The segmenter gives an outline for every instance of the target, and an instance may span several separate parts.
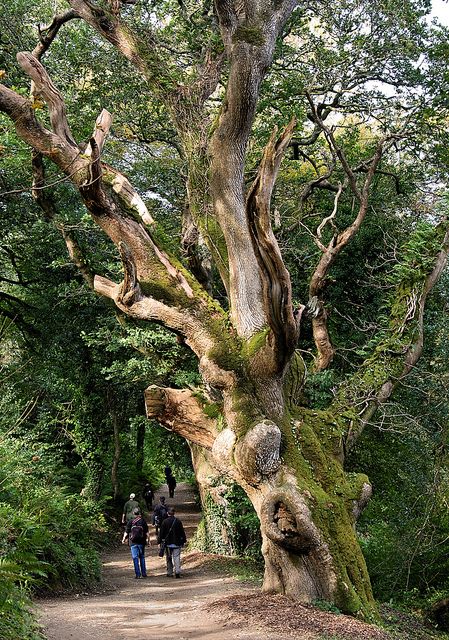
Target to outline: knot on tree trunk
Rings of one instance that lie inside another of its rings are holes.
[[[302,496],[293,485],[286,484],[268,494],[261,506],[260,513],[261,527],[264,538],[263,548],[266,564],[263,591],[277,591],[309,603],[318,598],[332,601],[337,585],[337,579],[330,551],[319,530],[312,520],[311,513]]]
[[[262,505],[261,516],[265,524],[265,531],[268,538],[285,549],[301,554],[307,553],[321,544],[321,537],[317,528],[313,523],[309,509],[300,495],[288,490],[280,490],[271,493]]]
[[[269,420],[263,420],[252,428],[237,445],[235,451],[235,460],[238,470],[246,480],[252,484],[256,484],[260,482],[264,476],[269,476],[277,472],[280,466],[280,455],[281,433],[279,427],[273,422]]]
[[[233,468],[233,459],[232,455],[236,439],[235,433],[230,429],[226,428],[217,435],[212,447],[212,453],[214,464],[219,470],[233,476],[232,470]]]

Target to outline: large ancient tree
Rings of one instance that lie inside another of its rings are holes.
[[[344,458],[379,405],[389,399],[396,385],[413,367],[422,351],[424,306],[429,292],[445,266],[449,240],[445,222],[418,227],[410,248],[400,255],[388,314],[358,368],[338,389],[326,410],[305,406],[302,395],[305,368],[299,353],[301,325],[310,324],[316,349],[315,370],[329,368],[335,353],[327,316],[325,295],[331,269],[363,224],[369,211],[373,183],[380,175],[395,181],[388,159],[409,147],[424,154],[426,143],[416,126],[421,103],[411,101],[389,113],[386,94],[371,94],[372,104],[349,101],[358,86],[382,80],[399,87],[402,73],[410,72],[406,84],[412,91],[413,64],[393,70],[384,31],[398,46],[405,38],[392,1],[374,15],[369,6],[342,2],[340,20],[347,19],[347,38],[359,35],[339,61],[334,74],[329,74],[329,51],[323,51],[323,68],[314,69],[315,84],[307,86],[300,71],[313,61],[310,42],[318,39],[326,8],[293,0],[217,0],[212,8],[207,1],[199,12],[182,3],[171,8],[185,29],[209,31],[208,45],[191,43],[191,57],[173,52],[160,36],[174,15],[164,23],[154,6],[154,14],[131,2],[70,0],[71,10],[56,17],[33,53],[18,53],[19,64],[33,82],[31,99],[0,84],[0,109],[13,121],[18,136],[34,150],[34,194],[45,208],[43,160],[53,162],[76,188],[92,218],[118,248],[125,272],[121,284],[96,274],[93,283],[96,292],[110,299],[128,317],[159,323],[176,332],[197,356],[204,385],[203,393],[151,386],[146,391],[147,414],[191,442],[197,467],[235,481],[245,490],[260,519],[265,565],[264,589],[280,592],[304,601],[327,599],[347,611],[364,615],[374,611],[370,582],[355,532],[355,521],[372,493],[368,477],[344,472]],[[183,235],[185,260],[181,262],[166,250],[144,201],[122,173],[101,159],[112,117],[103,110],[87,144],[77,143],[69,125],[63,98],[39,60],[61,27],[72,18],[81,19],[126,58],[140,76],[141,90],[161,102],[176,134],[176,145],[187,169]],[[290,145],[312,172],[299,200],[302,206],[317,192],[329,194],[328,205],[312,235],[319,256],[310,271],[307,300],[294,305],[290,277],[272,227],[271,199],[284,154]],[[298,75],[298,95],[303,101],[308,130],[291,119],[280,134],[274,130],[266,145],[258,167],[248,184],[245,165],[262,83],[275,57],[282,72]],[[368,137],[358,157],[352,157],[338,132],[362,112]],[[66,234],[67,247],[89,282],[91,277],[73,239]],[[419,24],[419,3],[407,3],[407,19]],[[211,264],[222,283],[220,297],[214,300]],[[49,125],[37,116],[41,102],[48,106]],[[339,206],[347,199],[345,223],[339,219]],[[304,32],[312,39],[304,45]]]

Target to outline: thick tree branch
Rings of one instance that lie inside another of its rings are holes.
[[[37,119],[35,112],[29,100],[19,95],[10,89],[0,84],[0,110],[7,114],[14,122],[18,136],[29,145],[53,160],[67,174],[73,176],[85,168],[85,164],[78,161],[79,151],[58,136],[41,125]]]
[[[68,10],[62,14],[58,14],[54,16],[52,21],[49,25],[44,27],[40,26],[38,27],[39,31],[39,43],[34,49],[32,53],[39,61],[49,48],[56,37],[61,27],[68,22],[74,19],[79,19],[80,17],[76,11],[72,10]]]
[[[112,44],[134,65],[145,75],[146,79],[154,83],[154,87],[160,89],[166,79],[172,80],[164,62],[158,55],[154,38],[151,33],[147,33],[146,43],[144,43],[123,24],[117,14],[86,0],[69,0],[72,7],[83,20],[91,26],[103,37]],[[148,52],[151,64],[147,64],[142,54],[144,50]]]
[[[112,117],[110,113],[105,109],[103,109],[98,117],[97,117],[92,137],[95,142],[97,150],[98,156],[101,156],[102,151],[107,137],[109,133],[112,122]],[[88,145],[84,153],[88,157],[92,155],[93,151],[92,145]]]
[[[337,212],[338,200],[345,185],[340,185],[334,200],[334,207],[332,213],[322,221],[316,232],[315,242],[322,252],[322,255],[311,278],[309,288],[309,306],[315,343],[317,350],[317,355],[315,366],[318,371],[327,368],[334,356],[334,348],[330,339],[327,326],[327,317],[323,297],[323,291],[326,285],[328,274],[337,257],[357,233],[361,226],[368,210],[370,189],[373,179],[385,150],[389,148],[397,136],[389,136],[381,139],[378,143],[373,157],[365,163],[366,169],[366,177],[360,190],[356,183],[355,172],[351,169],[344,153],[338,146],[332,133],[317,116],[319,123],[326,129],[332,149],[342,164],[346,174],[348,183],[359,202],[359,207],[353,222],[342,231],[338,233],[334,222]],[[326,247],[322,242],[321,231],[328,222],[332,224],[334,234]]]
[[[210,50],[206,51],[202,65],[196,65],[192,80],[185,84],[180,84],[179,79],[185,73],[175,64],[173,56],[167,61],[159,44],[155,32],[147,26],[144,38],[130,30],[122,21],[119,14],[119,3],[114,0],[111,12],[88,0],[71,0],[71,5],[87,23],[91,25],[99,34],[114,45],[142,74],[150,87],[165,105],[171,117],[183,146],[177,144],[181,157],[187,158],[189,165],[188,189],[192,207],[192,218],[215,261],[226,288],[228,281],[227,258],[221,231],[208,215],[208,161],[205,156],[207,133],[210,123],[203,109],[205,102],[215,90],[219,81],[224,60],[224,54],[213,57]]]
[[[95,276],[94,283],[94,288],[96,292],[114,301],[117,307],[129,316],[141,320],[150,320],[160,323],[184,336],[186,343],[202,360],[204,367],[209,360],[207,355],[217,343],[208,330],[205,318],[189,312],[181,306],[171,306],[144,293],[136,278],[136,266],[130,252],[122,245],[122,257],[124,261],[125,278],[121,285],[101,276]],[[214,381],[222,376],[223,372],[218,368],[213,372],[212,367],[207,378]],[[235,383],[232,375],[229,379],[228,387]],[[210,382],[216,386],[222,386],[220,382]],[[208,310],[204,309],[204,316]],[[223,318],[223,332],[225,325]]]
[[[27,52],[21,52],[17,54],[17,60],[22,68],[34,82],[36,89],[36,94],[41,95],[49,107],[50,119],[53,131],[57,135],[71,146],[77,149],[79,149],[73,137],[68,124],[66,114],[65,104],[61,95],[42,66],[32,54]]]
[[[93,2],[86,0],[69,0],[72,7],[82,19],[110,43],[141,72],[151,88],[159,97],[167,107],[177,125],[182,131],[185,127],[184,116],[187,107],[188,117],[200,115],[198,111],[215,89],[220,75],[223,59],[223,55],[215,59],[207,52],[203,65],[198,71],[194,81],[187,88],[179,85],[178,79],[182,70],[176,64],[172,55],[169,63],[163,56],[155,33],[147,26],[143,37],[132,31],[121,19],[118,11],[108,10]]]
[[[32,157],[32,164],[33,178],[32,195],[42,210],[46,219],[52,222],[62,235],[71,259],[80,272],[88,286],[93,289],[94,275],[91,270],[80,246],[74,234],[61,222],[57,220],[57,209],[56,204],[52,196],[45,187],[45,171],[42,153],[33,148]],[[24,53],[21,63],[25,71],[33,78],[33,75],[29,73],[29,66],[33,64],[34,59],[39,61],[48,50],[63,25],[72,20],[81,17],[73,10],[69,10],[64,13],[56,15],[50,25],[46,27],[39,27],[39,44],[33,49],[32,56]],[[51,88],[56,97],[57,107],[62,113],[63,128],[68,130],[71,136],[65,114],[65,106],[62,98],[56,88],[48,82],[46,77],[43,84]],[[34,102],[42,85],[42,80],[36,85],[33,79],[31,90],[31,97]],[[55,113],[56,120],[62,117]],[[39,73],[39,69],[33,73]]]
[[[189,390],[180,390],[160,387],[153,385],[145,389],[145,401],[147,417],[155,419],[164,427],[182,436],[191,442],[211,450],[215,439],[218,434],[215,421],[207,416],[201,403],[196,395]]]
[[[90,158],[76,152],[72,145],[40,125],[29,102],[5,87],[0,86],[0,109],[6,112],[14,121],[18,134],[22,139],[55,162],[68,176],[78,189],[87,208],[97,223],[118,247],[126,246],[125,273],[125,285],[119,286],[102,279],[95,289],[113,299],[124,312],[135,317],[157,321],[185,336],[187,344],[193,349],[218,386],[233,384],[233,378],[210,360],[207,353],[216,345],[216,333],[222,336],[227,333],[225,314],[218,304],[212,301],[192,275],[155,243],[149,230],[135,212],[136,203],[129,202],[130,185],[126,183],[126,188],[113,188],[120,176],[102,165],[98,146],[94,137],[90,139],[91,154]],[[32,61],[31,70],[43,88],[43,95],[49,95],[46,72],[38,61]],[[113,176],[111,180],[113,189],[108,191],[103,179],[105,171]],[[103,138],[103,131],[98,139],[101,145]]]
[[[102,162],[102,178],[103,182],[110,186],[118,198],[123,207],[134,215],[141,219],[144,224],[153,227],[155,222],[143,200],[128,180],[125,175],[110,165]]]
[[[263,276],[255,256],[247,221],[244,190],[244,159],[262,81],[272,60],[275,42],[291,12],[297,3],[293,1],[274,4],[264,0],[248,2],[244,5],[230,0],[216,3],[220,27],[230,66],[229,76],[224,104],[209,146],[211,161],[211,177],[210,184],[216,219],[223,232],[229,260],[229,291],[231,315],[239,335],[250,337],[269,324],[263,298]]]
[[[270,209],[272,193],[282,159],[292,137],[296,121],[293,119],[280,136],[274,131],[267,145],[255,180],[247,196],[246,206],[249,228],[255,254],[261,270],[264,302],[267,317],[277,343],[276,363],[281,371],[295,349],[299,333],[299,326],[293,312],[291,283],[289,274],[285,266],[275,237],[272,231]]]

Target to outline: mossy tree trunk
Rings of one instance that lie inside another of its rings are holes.
[[[203,551],[228,555],[236,554],[235,527],[232,518],[228,495],[231,491],[234,483],[227,475],[220,471],[211,463],[208,450],[190,442],[192,461],[202,509],[202,519],[196,535],[196,545]]]
[[[366,363],[345,385],[325,412],[301,408],[300,393],[304,368],[296,351],[304,305],[293,306],[290,278],[271,227],[270,202],[279,167],[295,127],[293,120],[279,136],[274,132],[267,145],[253,184],[246,190],[244,176],[245,155],[262,81],[270,65],[276,41],[298,1],[253,0],[244,12],[240,3],[229,0],[215,4],[224,51],[214,57],[209,52],[191,83],[180,86],[178,74],[160,58],[157,40],[143,41],[127,27],[115,2],[113,11],[83,0],[70,0],[74,10],[104,38],[111,42],[140,71],[144,85],[164,102],[177,129],[189,169],[188,183],[189,215],[208,247],[228,296],[229,312],[210,296],[208,287],[155,239],[154,222],[142,200],[125,177],[100,159],[111,121],[103,111],[86,146],[78,145],[69,129],[62,97],[37,59],[23,52],[17,58],[50,110],[51,131],[40,122],[29,100],[0,84],[0,109],[14,121],[18,136],[59,168],[77,188],[93,219],[118,248],[125,276],[120,284],[96,275],[94,285],[96,292],[111,299],[122,312],[138,320],[155,321],[178,333],[197,356],[205,387],[202,399],[189,390],[149,387],[145,394],[147,414],[197,447],[209,468],[242,486],[259,516],[266,564],[264,588],[308,602],[321,597],[337,604],[342,610],[369,617],[375,609],[365,562],[355,536],[355,520],[370,496],[369,478],[344,472],[344,456],[379,403],[387,401],[398,381],[415,363],[420,354],[424,305],[428,294],[444,266],[448,248],[447,227],[429,227],[411,268],[398,280],[396,302],[391,306],[391,317]],[[311,102],[311,115],[318,136],[323,132],[357,205],[352,223],[325,246],[318,228],[316,241],[322,253],[309,289],[318,368],[326,367],[334,355],[323,312],[322,285],[336,256],[359,229],[367,209],[371,182],[382,154],[392,140],[381,138],[373,156],[363,162],[363,175],[354,172],[324,121],[325,108]],[[205,105],[220,81],[223,60],[227,59],[227,87],[220,113],[212,122]]]
[[[265,564],[264,590],[283,593],[306,602],[323,599],[337,603],[343,610],[355,613],[373,614],[374,608],[369,578],[363,557],[355,536],[355,519],[370,495],[370,485],[366,476],[348,475],[343,470],[341,455],[341,434],[344,427],[337,425],[332,414],[304,411],[293,416],[287,407],[281,419],[272,420],[271,397],[268,401],[269,409],[264,409],[264,395],[244,397],[238,384],[225,395],[223,406],[229,419],[217,421],[207,416],[207,402],[190,395],[174,390],[151,387],[146,392],[148,415],[182,435],[195,439],[192,422],[196,421],[197,441],[196,466],[202,487],[213,484],[218,472],[242,486],[250,499],[260,520]],[[182,403],[184,415],[190,416],[186,425],[177,410]],[[212,437],[205,443],[205,432]]]

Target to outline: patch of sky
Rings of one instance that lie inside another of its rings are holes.
[[[153,191],[149,190],[142,194],[143,199],[150,199],[157,200],[166,207],[169,208],[173,208],[173,205],[165,198],[159,194]]]
[[[436,18],[438,22],[445,26],[449,26],[449,5],[447,0],[433,0],[432,5],[432,10],[430,16],[432,18]]]

